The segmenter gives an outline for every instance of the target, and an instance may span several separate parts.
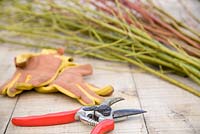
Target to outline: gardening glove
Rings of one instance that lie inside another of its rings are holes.
[[[34,54],[23,54],[16,57],[15,58],[16,71],[15,72],[11,79],[4,84],[0,89],[0,94],[9,95],[7,96],[13,97],[18,94],[22,92],[24,90],[29,90],[35,87],[39,87],[47,85],[55,79],[59,72],[64,66],[67,61],[67,60],[71,61],[71,58],[65,58],[61,55],[64,53],[64,50],[58,49],[57,51],[55,50],[46,49],[41,52],[42,53]]]
[[[107,86],[101,89],[98,88],[84,81],[83,76],[92,74],[92,69],[91,65],[88,64],[84,65],[70,65],[68,64],[59,74],[57,77],[49,86],[45,87],[36,88],[37,91],[39,92],[43,92],[43,93],[51,91],[54,92],[59,91],[64,94],[73,98],[77,99],[81,104],[86,105],[92,105],[99,104],[104,100],[102,96],[101,98],[99,95],[104,96],[111,95],[113,91],[113,90],[112,86]]]

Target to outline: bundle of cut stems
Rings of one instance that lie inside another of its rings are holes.
[[[171,48],[167,47],[156,40],[144,30],[140,29],[133,25],[131,25],[125,20],[118,16],[126,11],[130,18],[135,18],[129,11],[131,10],[124,10],[125,7],[118,1],[115,3],[119,9],[118,11],[119,15],[106,13],[103,11],[96,10],[91,2],[85,3],[84,4],[79,1],[73,0],[67,0],[66,5],[56,3],[52,1],[41,2],[39,1],[27,2],[21,3],[17,1],[11,2],[7,2],[5,1],[1,3],[2,13],[1,12],[2,21],[0,25],[0,31],[6,31],[12,38],[1,37],[0,42],[7,42],[10,44],[15,44],[27,46],[43,48],[44,47],[53,47],[49,45],[36,45],[34,40],[48,43],[49,40],[53,39],[62,41],[62,46],[65,46],[67,51],[71,53],[94,57],[105,60],[121,62],[127,62],[139,67],[146,71],[155,75],[188,91],[200,97],[200,91],[197,90],[171,77],[164,72],[169,72],[169,71],[182,76],[186,76],[195,82],[200,85],[200,60],[197,58],[189,55],[184,51],[175,45]],[[16,36],[24,39],[23,41],[15,40]],[[11,5],[5,8],[5,4]],[[172,50],[175,48],[180,51]],[[31,40],[32,43],[26,42]],[[138,23],[140,21],[133,20]]]
[[[118,16],[120,18],[125,20],[128,24],[133,25],[148,32],[151,37],[160,42],[166,45],[170,45],[173,47],[176,45],[184,50],[189,54],[195,56],[200,57],[200,39],[199,41],[200,34],[182,23],[157,6],[150,0],[148,0],[148,4],[146,4],[138,0],[136,2],[132,2],[129,0],[119,0],[118,3],[116,1],[112,0],[98,0],[99,3],[92,1],[91,3],[99,9],[112,15]],[[188,32],[186,32],[182,31],[184,30]],[[111,5],[110,3],[112,3],[112,7]],[[186,33],[189,32],[190,34]],[[118,5],[121,4],[120,6]],[[128,12],[126,11],[129,10]]]

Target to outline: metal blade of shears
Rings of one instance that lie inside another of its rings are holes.
[[[116,121],[127,119],[128,116],[140,114],[144,113],[147,111],[136,109],[123,109],[121,110],[117,110],[113,111],[113,119]]]

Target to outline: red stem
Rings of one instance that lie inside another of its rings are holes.
[[[136,23],[133,21],[132,20],[129,16],[127,16],[129,15],[124,13],[123,16],[120,16],[118,11],[114,9],[114,8],[110,6],[103,0],[98,0],[105,6],[100,6],[95,3],[91,1],[92,4],[99,9],[112,15],[115,15],[120,18],[123,17],[122,19],[126,19],[125,20],[128,24],[132,24],[139,28],[141,28],[141,25],[142,25],[142,26],[153,38],[162,43],[167,45],[171,45],[166,38],[162,37],[163,34],[163,36],[174,37],[174,35],[168,31],[165,30],[161,27],[157,25],[153,25],[156,27],[152,27],[152,25],[142,24],[140,25]],[[199,57],[200,57],[200,53],[198,53],[199,51],[198,49],[191,47],[193,46],[189,46],[186,44],[182,44],[182,48],[187,52],[189,53],[187,54],[193,55]]]
[[[152,20],[156,23],[167,29],[172,32],[181,39],[195,47],[200,49],[200,45],[195,42],[189,38],[183,35],[171,27],[171,26],[157,18],[157,17],[151,14],[150,14],[147,12],[141,7],[130,1],[126,0],[120,0],[120,4],[121,3],[127,7],[131,9],[133,9],[142,15],[146,20],[150,21],[151,24],[152,22]]]

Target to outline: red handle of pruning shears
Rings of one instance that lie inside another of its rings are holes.
[[[63,112],[54,113],[42,115],[34,116],[20,117],[16,117],[12,118],[12,122],[14,125],[21,126],[47,126],[52,125],[63,124],[73,122],[75,121],[75,115],[79,109],[78,109],[76,110],[75,110]]]
[[[105,134],[107,132],[114,130],[114,120],[110,119],[105,119],[107,120],[102,121],[96,126],[95,126],[91,132],[91,134]]]

